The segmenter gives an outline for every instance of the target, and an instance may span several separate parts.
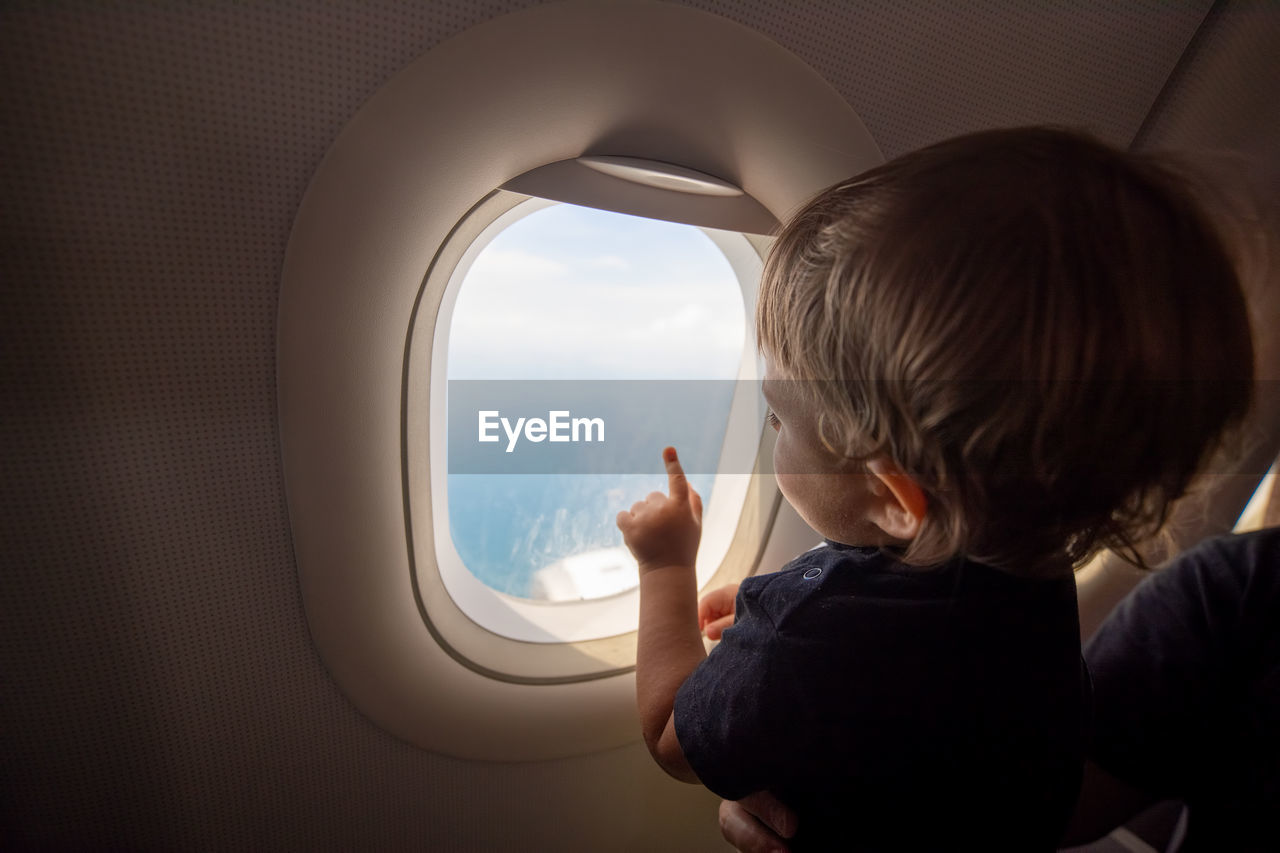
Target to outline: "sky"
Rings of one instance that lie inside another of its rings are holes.
[[[735,379],[747,338],[742,291],[726,257],[699,228],[563,204],[538,210],[507,227],[482,250],[460,287],[450,329],[448,379]]]

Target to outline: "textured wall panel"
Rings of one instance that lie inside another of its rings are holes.
[[[1273,169],[1280,168],[1280,54],[1280,7],[1273,3],[1243,2],[1216,6],[1188,50],[1142,130],[1137,144],[1150,147],[1223,148],[1243,152],[1269,163]]]
[[[395,72],[441,39],[526,2],[192,3],[188,4],[10,3],[0,10],[0,542],[3,577],[0,831],[6,846],[451,849],[652,847],[656,824],[686,824],[689,849],[714,846],[713,803],[661,778],[641,749],[536,765],[481,765],[454,761],[412,749],[363,720],[334,686],[312,648],[301,608],[281,479],[275,419],[275,315],[278,278],[294,213],[321,156],[359,105]],[[821,71],[858,110],[888,156],[970,128],[1043,121],[1085,125],[1118,142],[1131,139],[1207,6],[1089,2],[1054,11],[1037,4],[707,2],[694,3],[768,33]]]
[[[1120,3],[1104,0],[1055,4],[1012,0],[956,3],[949,0],[874,0],[854,3],[831,0],[693,3],[763,31],[810,63],[846,97],[890,157],[951,136],[984,128],[1048,123],[1087,128],[1113,144],[1128,144],[1211,4],[1205,0],[1178,4],[1148,0]]]
[[[363,720],[333,685],[312,648],[300,604],[279,467],[275,414],[275,318],[279,271],[294,214],[313,170],[342,125],[381,83],[432,44],[474,22],[522,4],[354,4],[325,7],[305,2],[291,7],[7,7],[0,22],[0,70],[5,102],[0,144],[3,401],[0,509],[4,570],[2,801],[4,846],[137,847],[468,849],[556,846],[566,811],[582,810],[576,842],[600,849],[612,838],[639,849],[654,834],[627,796],[635,788],[675,822],[697,820],[691,838],[715,839],[714,803],[660,777],[642,748],[543,766],[465,764],[411,749]]]

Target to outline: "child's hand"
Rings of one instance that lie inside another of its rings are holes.
[[[708,639],[717,640],[721,637],[723,630],[734,623],[736,596],[739,584],[735,582],[720,587],[707,593],[700,601],[698,607],[698,616],[699,628]]]
[[[669,496],[654,491],[645,500],[638,502],[629,510],[617,514],[616,522],[628,547],[639,563],[640,572],[671,566],[693,567],[700,539],[702,507],[700,496],[688,484],[674,448],[668,447],[662,452],[669,479]]]

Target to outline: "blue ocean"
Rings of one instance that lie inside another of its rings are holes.
[[[649,475],[533,474],[452,474],[448,477],[450,532],[457,551],[468,568],[489,587],[514,596],[528,597],[534,573],[568,556],[624,544],[615,522],[616,514],[655,490],[666,491],[668,478],[663,473]],[[709,474],[689,475],[689,483],[709,502],[713,476]]]

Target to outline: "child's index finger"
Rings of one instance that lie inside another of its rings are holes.
[[[688,499],[688,482],[678,459],[677,453],[674,447],[666,447],[663,452],[663,458],[669,478],[669,494],[671,498],[683,501]]]

